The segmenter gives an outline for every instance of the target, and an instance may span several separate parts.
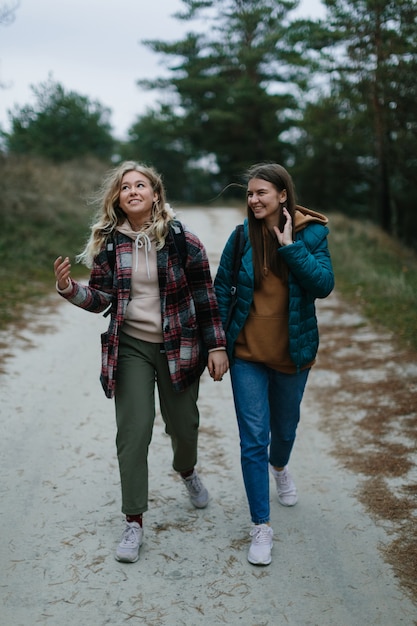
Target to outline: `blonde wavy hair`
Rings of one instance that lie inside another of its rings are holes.
[[[165,191],[161,177],[155,169],[138,163],[134,161],[126,161],[109,171],[97,193],[92,199],[92,203],[98,207],[92,224],[89,238],[84,249],[76,258],[77,262],[83,263],[88,267],[92,266],[94,258],[101,250],[106,240],[126,219],[126,215],[120,207],[119,202],[121,183],[124,175],[131,171],[136,171],[142,174],[149,180],[154,191],[158,197],[152,208],[151,220],[143,226],[143,231],[156,240],[156,250],[161,249],[165,243],[166,236],[169,230],[169,223],[175,218],[175,214],[165,199]]]

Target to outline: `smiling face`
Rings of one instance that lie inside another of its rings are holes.
[[[133,229],[138,230],[147,222],[151,220],[153,203],[158,200],[158,194],[154,191],[150,181],[145,175],[135,170],[131,170],[123,175],[120,187],[119,200],[119,205],[126,215]]]
[[[286,201],[287,197],[287,193],[284,188],[280,193],[273,183],[257,178],[253,178],[248,181],[247,196],[247,200],[248,206],[251,210],[255,218],[264,220],[268,228],[272,230],[273,226],[278,226],[280,213],[280,204]]]

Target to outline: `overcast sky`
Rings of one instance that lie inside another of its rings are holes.
[[[162,55],[154,54],[140,43],[144,39],[177,40],[187,31],[197,29],[194,22],[182,23],[172,15],[183,7],[181,0],[62,0],[20,0],[13,22],[8,25],[0,24],[0,128],[10,130],[8,112],[16,104],[21,106],[35,102],[30,86],[45,82],[50,76],[65,87],[100,103],[112,110],[111,121],[115,137],[124,138],[127,130],[139,115],[155,102],[158,94],[140,89],[136,84],[137,79],[163,75]],[[320,0],[301,0],[299,12],[304,16],[322,16],[324,12]],[[13,4],[15,0],[0,0],[0,7]]]

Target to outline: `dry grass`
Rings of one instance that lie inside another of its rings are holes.
[[[417,351],[401,348],[384,332],[377,333],[365,324],[361,327],[346,327],[338,322],[346,310],[346,302],[339,301],[338,307],[332,309],[332,316],[321,324],[321,343],[317,367],[338,375],[339,381],[324,398],[318,393],[318,401],[321,405],[322,427],[331,434],[333,445],[332,453],[345,468],[361,476],[360,487],[356,496],[375,521],[383,526],[391,540],[380,548],[382,553],[413,600],[417,602],[417,485],[415,481],[417,473]]]

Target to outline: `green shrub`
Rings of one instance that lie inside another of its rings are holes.
[[[23,304],[50,290],[53,283],[53,260],[60,255],[68,255],[71,259],[83,248],[92,217],[92,209],[88,204],[88,199],[99,185],[108,165],[92,160],[56,165],[37,159],[25,157],[0,157],[0,276],[1,300],[0,329],[17,318],[18,312]],[[76,275],[86,274],[85,268],[75,265],[72,272]]]

